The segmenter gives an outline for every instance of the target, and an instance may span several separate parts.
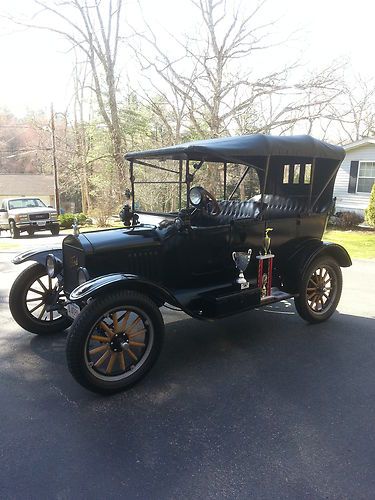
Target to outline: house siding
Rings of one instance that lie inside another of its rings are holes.
[[[363,214],[369,203],[370,193],[349,193],[348,188],[349,182],[351,161],[375,161],[375,144],[366,144],[355,148],[346,152],[346,156],[341,165],[336,178],[334,192],[334,196],[336,196],[336,211],[345,210],[355,211]]]

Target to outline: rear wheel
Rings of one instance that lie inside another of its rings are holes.
[[[58,310],[48,311],[49,307],[65,301],[65,296],[61,286],[56,278],[51,278],[47,275],[45,267],[41,264],[36,263],[24,270],[16,279],[10,291],[9,298],[9,305],[12,315],[15,320],[22,328],[35,334],[49,334],[64,330],[72,323],[71,319],[63,315]]]
[[[303,319],[311,323],[317,323],[327,320],[334,312],[341,297],[342,285],[342,276],[341,269],[335,260],[329,257],[322,257],[315,260],[306,271],[301,280],[299,292],[299,296],[295,298],[295,304],[297,311]]]
[[[68,367],[75,380],[86,388],[95,392],[109,394],[124,390],[136,383],[151,369],[159,354],[162,346],[164,331],[164,325],[162,317],[158,308],[149,298],[139,293],[131,291],[118,291],[91,301],[84,308],[74,322],[68,335],[66,351]]]
[[[17,227],[14,221],[13,220],[9,222],[9,226],[11,237],[14,239],[18,239],[20,235],[20,231]]]

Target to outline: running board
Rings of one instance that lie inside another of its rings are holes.
[[[260,303],[261,306],[266,305],[284,300],[287,300],[294,297],[294,295],[289,293],[284,292],[276,288],[272,288],[270,296],[266,296],[261,298]]]

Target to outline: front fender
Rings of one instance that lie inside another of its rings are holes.
[[[324,241],[312,239],[307,241],[294,252],[290,253],[288,257],[284,257],[280,263],[280,271],[281,269],[285,290],[289,292],[294,293],[298,291],[300,279],[304,274],[307,269],[315,259],[323,255],[327,255],[331,257],[342,267],[348,267],[352,265],[351,259],[345,248],[338,244]]]
[[[110,274],[91,279],[75,288],[70,294],[70,300],[74,302],[84,301],[97,295],[113,289],[124,288],[141,292],[151,297],[157,303],[163,304],[165,301],[180,308],[181,306],[171,292],[167,289],[155,283],[144,279],[136,275],[120,273],[113,273]]]
[[[27,261],[34,261],[41,264],[45,265],[47,255],[51,253],[61,260],[63,259],[62,249],[59,247],[53,247],[46,250],[41,251],[37,249],[24,252],[19,254],[12,259],[12,263],[17,265]]]

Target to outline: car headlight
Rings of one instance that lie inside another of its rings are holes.
[[[58,273],[59,274],[63,267],[63,265],[60,259],[56,258],[53,254],[48,254],[46,258],[46,267],[48,276],[52,278],[56,277]]]
[[[79,285],[81,285],[90,279],[89,273],[88,272],[86,268],[82,267],[78,268],[77,277]]]
[[[19,214],[15,215],[15,218],[16,222],[21,222],[28,221],[28,215],[26,214]]]
[[[190,202],[193,206],[197,206],[201,204],[203,197],[203,188],[199,186],[198,186],[191,188],[189,195]]]

